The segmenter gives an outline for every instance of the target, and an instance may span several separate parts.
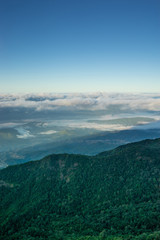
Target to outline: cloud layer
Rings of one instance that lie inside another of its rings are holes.
[[[2,94],[0,96],[0,108],[4,108],[8,107],[10,108],[14,107],[19,108],[21,107],[26,108],[31,108],[36,111],[51,110],[63,109],[63,110],[67,109],[74,110],[106,110],[112,107],[117,107],[121,110],[152,111],[160,111],[160,94],[133,94],[111,93],[91,93],[79,94],[81,93],[75,94],[68,94],[34,94],[18,95],[12,94],[14,95]]]

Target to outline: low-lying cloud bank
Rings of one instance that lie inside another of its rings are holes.
[[[8,94],[0,94],[0,108],[4,108],[8,107],[10,108],[14,107],[18,108],[20,107],[27,108],[31,108],[36,111],[51,110],[63,109],[63,110],[67,109],[74,110],[92,110],[90,111],[99,110],[107,110],[108,108],[116,106],[121,110],[152,111],[160,111],[160,94],[139,94],[105,93],[88,93],[82,94],[84,93],[56,94],[28,94],[24,95]]]

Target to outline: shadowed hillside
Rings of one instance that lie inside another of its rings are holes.
[[[129,129],[131,130],[127,130],[108,132],[103,132],[75,138],[67,139],[64,138],[59,140],[58,139],[54,142],[48,143],[38,144],[31,146],[27,148],[23,148],[20,150],[15,149],[12,151],[4,152],[0,152],[0,168],[4,168],[8,165],[12,165],[24,163],[29,161],[41,159],[46,156],[54,153],[59,154],[64,153],[75,154],[94,155],[104,151],[113,149],[118,146],[133,142],[141,141],[147,139],[152,139],[159,138],[160,134],[160,129],[149,129],[145,130],[137,129],[139,130],[133,129]]]

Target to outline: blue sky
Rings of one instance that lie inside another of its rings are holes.
[[[93,92],[97,91],[116,92],[160,92],[160,0],[44,0],[0,0],[0,92],[26,93],[33,92]]]

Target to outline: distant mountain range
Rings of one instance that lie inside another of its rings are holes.
[[[106,150],[110,150],[118,146],[129,143],[146,139],[152,139],[160,137],[160,128],[143,129],[139,128],[135,129],[124,130],[120,131],[110,131],[100,132],[88,135],[89,136],[74,137],[74,132],[68,132],[68,134],[71,134],[71,137],[65,135],[63,140],[63,136],[59,137],[55,137],[55,141],[46,143],[44,138],[44,143],[38,144],[20,149],[20,150],[17,149],[5,152],[0,152],[0,168],[4,168],[8,165],[18,164],[37,159],[40,159],[45,156],[50,154],[57,153],[69,153],[90,155],[94,155]],[[41,137],[41,143],[43,138]]]
[[[154,140],[146,140],[121,146],[115,149],[94,156],[67,154],[56,154],[50,155],[41,160],[8,167],[0,171],[0,239],[10,240],[49,239],[83,240],[90,239],[97,240],[101,239],[112,240],[143,240],[156,240],[160,239],[160,139]]]

